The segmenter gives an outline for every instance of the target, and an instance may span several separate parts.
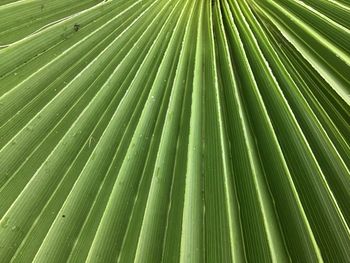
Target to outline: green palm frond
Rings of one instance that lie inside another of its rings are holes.
[[[107,1],[97,0],[1,0],[0,8],[0,262],[165,262],[345,262],[350,262],[350,5],[347,0],[111,0]]]

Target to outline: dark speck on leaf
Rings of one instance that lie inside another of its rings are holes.
[[[77,31],[80,29],[80,25],[78,24],[74,24],[74,30]]]
[[[62,215],[63,218],[65,218],[65,215]]]

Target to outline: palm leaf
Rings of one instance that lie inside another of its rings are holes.
[[[108,0],[61,1],[2,0],[0,7],[0,262],[289,262],[348,262],[350,258],[350,111],[350,7],[348,1],[336,0],[279,1],[267,0],[193,0]]]

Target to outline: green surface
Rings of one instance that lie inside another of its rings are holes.
[[[86,0],[82,1],[64,0],[0,0],[0,262],[41,262],[45,263],[78,262],[150,262],[228,263],[233,262],[350,262],[350,4],[344,0],[211,0]]]

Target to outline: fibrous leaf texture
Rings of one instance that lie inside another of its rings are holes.
[[[341,263],[350,261],[350,4],[347,0],[167,0],[0,0],[0,262],[41,262],[45,263],[80,262],[200,263],[261,262],[326,262]]]

